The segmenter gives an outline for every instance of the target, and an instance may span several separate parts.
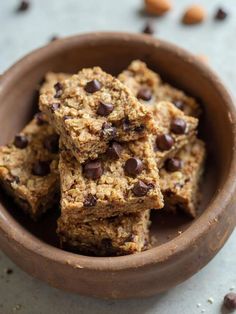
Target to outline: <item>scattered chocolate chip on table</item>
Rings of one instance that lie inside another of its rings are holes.
[[[225,20],[228,16],[228,12],[226,11],[224,11],[226,10],[222,8],[218,8],[216,12],[214,17],[215,19],[216,20],[221,21]]]
[[[18,6],[17,8],[17,12],[23,12],[29,10],[30,6],[30,1],[26,0],[21,0],[23,1],[20,1]]]
[[[144,27],[142,32],[146,34],[153,35],[155,32],[155,30],[153,22],[149,21],[147,21],[146,25],[144,26],[146,27]]]

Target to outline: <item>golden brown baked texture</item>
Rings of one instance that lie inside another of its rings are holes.
[[[173,103],[186,114],[197,117],[201,111],[199,105],[194,98],[187,95],[182,91],[166,83],[164,83],[158,73],[156,73],[149,69],[145,63],[139,60],[133,60],[126,70],[125,70],[117,77],[121,82],[127,86],[138,99],[140,101],[148,105],[151,111],[152,109],[152,105],[160,101],[168,101]]]
[[[61,185],[61,214],[64,222],[72,221],[83,222],[100,219],[130,213],[142,212],[151,208],[159,209],[163,207],[163,200],[159,185],[159,176],[157,167],[153,155],[153,151],[148,140],[142,139],[138,141],[119,144],[113,142],[106,154],[101,155],[98,160],[81,165],[73,156],[71,152],[62,145],[60,156],[59,166]]]
[[[149,210],[141,213],[125,215],[94,221],[83,223],[65,223],[62,218],[59,218],[57,232],[60,238],[61,246],[77,252],[99,256],[125,255],[140,252],[146,249],[149,241],[149,231],[150,219],[149,221],[150,212]]]
[[[196,135],[198,123],[198,119],[185,115],[184,113],[171,103],[166,101],[162,101],[152,105],[152,115],[154,123],[155,124],[152,129],[155,130],[152,134],[149,134],[149,138],[154,151],[154,157],[157,163],[158,167],[161,167],[166,159],[174,155],[184,146]],[[158,127],[154,128],[156,124]]]
[[[46,90],[52,89],[55,84],[59,82],[61,83],[62,82],[67,79],[71,77],[73,75],[66,73],[61,73],[49,72],[45,75],[43,84],[41,85],[39,90],[40,94],[43,94],[48,91]]]
[[[150,120],[150,114],[145,106],[137,101],[130,91],[120,81],[103,71],[98,66],[90,69],[84,69],[77,74],[62,82],[56,83],[53,88],[48,88],[40,97],[40,107],[42,111],[46,113],[56,130],[60,135],[65,146],[72,151],[75,157],[79,162],[83,162],[88,159],[93,159],[97,158],[98,154],[105,152],[110,141],[116,139],[120,141],[127,141],[136,140],[147,134],[148,125]]]
[[[151,208],[158,208],[162,207],[162,202],[159,187],[159,183],[157,166],[163,165],[164,161],[179,150],[194,136],[197,125],[197,119],[187,116],[173,105],[167,102],[157,104],[153,110],[154,123],[159,126],[158,131],[142,139],[136,141],[125,143],[112,142],[106,153],[99,156],[98,160],[81,164],[74,158],[70,150],[65,148],[64,144],[61,140],[61,148],[59,167],[61,178],[61,189],[62,195],[61,204],[63,220],[89,221],[112,216],[120,215],[125,213],[143,211]],[[142,171],[135,173],[127,173],[126,167],[126,163],[130,160],[139,166],[137,160],[132,159],[138,159],[142,164]],[[172,121],[182,121],[177,126],[177,133]],[[180,128],[184,126],[184,130]],[[150,185],[150,189],[146,188]]]
[[[182,163],[182,167],[176,171],[168,171],[164,166],[160,171],[160,176],[161,188],[164,198],[165,206],[170,209],[176,211],[178,208],[183,210],[192,217],[196,217],[197,212],[197,208],[199,197],[199,185],[200,181],[204,168],[204,163],[206,154],[205,145],[201,140],[197,139],[192,143],[187,145],[173,158],[180,160]]]
[[[191,137],[196,134],[197,124],[198,126],[198,120],[188,116],[174,105],[167,101],[162,101],[159,103],[152,103],[152,119],[149,124],[150,130],[150,135],[148,135],[156,153],[155,157],[159,167],[164,163],[165,159],[173,155],[187,143]],[[50,89],[54,89],[53,87],[56,82],[61,82],[72,75],[64,73],[58,73],[48,72],[45,77],[45,81],[40,91],[43,92]],[[167,134],[173,136],[174,144],[168,149],[162,151],[156,147],[156,138],[161,135],[165,135]],[[175,119],[183,119],[187,125],[186,131],[182,134],[176,134],[171,131],[171,122]],[[146,80],[149,76],[149,81],[158,82],[158,75],[150,70],[146,69],[143,73],[147,73],[142,77]],[[137,64],[142,67],[142,63],[137,60]],[[137,80],[140,81],[141,77]],[[68,138],[65,139],[68,141]]]
[[[17,135],[12,144],[0,147],[0,181],[2,186],[14,199],[33,219],[37,219],[41,214],[58,201],[59,184],[58,163],[58,137],[53,129],[48,123],[42,114],[38,113],[32,121]]]

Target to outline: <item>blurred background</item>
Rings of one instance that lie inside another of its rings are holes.
[[[96,300],[65,293],[49,287],[42,283],[28,276],[11,263],[9,259],[0,252],[0,314],[16,313],[29,314],[56,314],[93,313],[104,314],[108,313],[119,314],[133,313],[164,314],[226,313],[221,307],[223,297],[230,290],[236,290],[236,275],[235,252],[236,234],[235,231],[225,246],[212,262],[199,273],[183,284],[161,295],[143,300],[117,301],[108,301]],[[143,0],[50,0],[31,0],[26,10],[19,10],[20,0],[0,0],[0,73],[2,73],[17,60],[34,49],[47,44],[55,37],[61,38],[66,36],[95,31],[121,31],[138,33],[142,32],[150,18],[143,11]],[[216,71],[234,96],[236,96],[236,72],[235,68],[236,56],[236,0],[194,1],[206,10],[207,16],[203,23],[194,26],[182,25],[181,20],[183,13],[188,6],[193,4],[193,0],[172,0],[173,8],[169,13],[162,17],[152,17],[151,21],[154,32],[152,36],[169,41],[189,50],[194,54],[199,56],[212,68]],[[226,19],[221,21],[213,19],[219,7],[223,7],[228,14]],[[14,271],[10,274],[6,274],[9,268]]]
[[[8,68],[16,60],[32,50],[48,43],[53,36],[62,37],[86,32],[106,30],[115,31],[141,32],[145,25],[148,18],[143,12],[143,4],[142,0],[118,0],[120,1],[105,0],[31,0],[27,11],[16,12],[19,6],[20,0],[0,0],[0,23],[2,32],[0,38],[0,70],[1,72]],[[235,76],[232,71],[232,65],[235,61],[236,4],[234,0],[200,0],[172,0],[173,8],[169,13],[162,17],[155,17],[152,19],[156,37],[170,41],[179,45],[197,54],[208,56],[209,63],[214,69],[220,73],[222,78],[227,80],[232,90],[235,83]],[[187,26],[180,23],[181,18],[185,9],[193,3],[201,4],[207,12],[207,17],[204,23],[194,26]],[[214,18],[215,13],[220,6],[226,9],[229,16],[223,21],[215,21]]]

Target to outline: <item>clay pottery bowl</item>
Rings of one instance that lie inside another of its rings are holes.
[[[58,288],[86,295],[107,298],[147,297],[168,289],[182,282],[194,274],[209,262],[225,243],[234,228],[236,220],[235,210],[236,186],[236,113],[231,98],[219,79],[209,68],[187,52],[171,44],[141,34],[111,33],[92,33],[58,40],[29,54],[10,68],[1,78],[0,89],[0,144],[6,144],[30,119],[37,106],[37,97],[36,88],[48,71],[76,73],[80,68],[98,65],[106,71],[116,75],[124,69],[134,59],[140,59],[146,62],[150,68],[159,72],[162,78],[198,98],[203,105],[203,114],[201,124],[201,135],[207,143],[208,159],[202,190],[201,214],[193,221],[182,215],[172,215],[162,212],[154,214],[151,233],[155,243],[154,247],[139,254],[117,257],[96,257],[77,255],[60,249],[55,235],[56,218],[58,214],[53,210],[38,223],[31,222],[2,192],[0,210],[0,247],[16,264],[28,273]]]

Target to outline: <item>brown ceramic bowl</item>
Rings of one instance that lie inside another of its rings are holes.
[[[197,61],[195,57],[173,45],[154,39],[149,36],[119,33],[94,33],[59,40],[26,56],[3,75],[0,86],[0,120],[1,144],[7,143],[25,124],[31,117],[36,106],[36,87],[47,71],[61,71],[74,73],[84,67],[98,65],[115,76],[121,71],[134,59],[142,59],[154,70],[158,70],[164,78],[202,101],[204,112],[201,129],[201,133],[208,145],[209,159],[202,189],[203,198],[201,206],[204,211],[193,221],[183,216],[160,213],[153,216],[152,236],[156,241],[156,246],[142,253],[120,257],[91,257],[73,254],[59,249],[55,234],[56,213],[52,212],[47,215],[36,225],[26,217],[2,193],[0,211],[0,245],[3,251],[18,265],[28,273],[56,287],[86,295],[109,298],[124,298],[149,296],[168,289],[187,279],[208,263],[223,245],[233,230],[236,220],[234,204],[236,200],[236,146],[236,113],[231,99],[217,76],[206,66]],[[179,230],[184,231],[179,235]]]

